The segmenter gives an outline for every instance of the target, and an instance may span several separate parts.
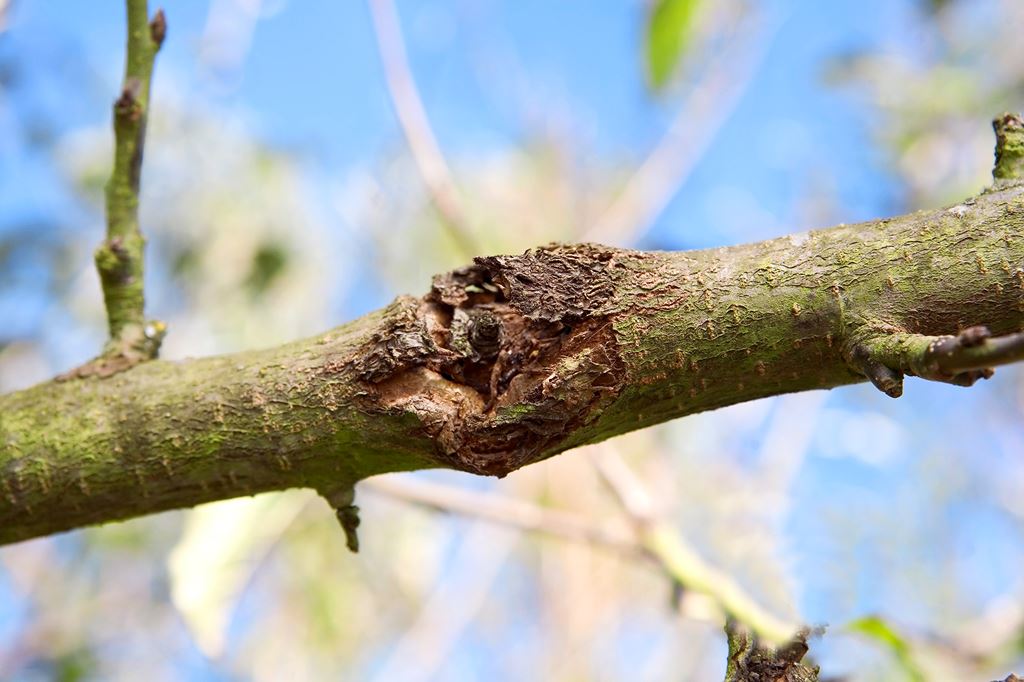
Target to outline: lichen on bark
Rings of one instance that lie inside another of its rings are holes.
[[[577,446],[692,413],[771,395],[854,383],[868,379],[863,353],[876,365],[902,372],[892,349],[899,339],[956,338],[960,331],[983,324],[996,338],[1024,327],[1024,186],[1008,181],[956,207],[794,235],[756,244],[689,252],[643,252],[593,245],[550,245],[515,256],[477,258],[472,265],[438,277],[423,297],[402,296],[389,307],[315,337],[273,349],[181,362],[149,361],[106,378],[96,376],[48,383],[0,398],[0,542],[10,542],[56,531],[229,497],[300,485],[333,492],[379,472],[444,466],[482,474],[501,475]]]

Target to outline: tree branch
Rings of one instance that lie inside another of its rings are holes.
[[[793,636],[798,630],[796,625],[787,623],[766,611],[731,578],[708,565],[667,523],[646,524],[630,535],[597,525],[573,513],[542,507],[520,500],[474,492],[451,486],[386,477],[372,479],[362,484],[372,491],[438,511],[458,514],[525,531],[538,532],[562,539],[586,543],[616,552],[624,558],[647,558],[676,584],[707,596],[722,614],[729,614],[772,643],[779,643]],[[625,485],[639,485],[637,481]]]
[[[109,340],[101,356],[66,376],[109,375],[156,357],[165,329],[159,321],[146,322],[144,317],[143,254],[145,241],[139,228],[138,210],[141,170],[149,105],[150,85],[154,61],[166,34],[166,21],[163,11],[159,9],[150,22],[146,0],[126,0],[128,26],[125,74],[121,93],[113,105],[115,141],[114,165],[106,190],[107,237],[94,254],[102,285],[108,321]]]
[[[994,188],[959,206],[721,249],[679,253],[629,251],[594,245],[553,245],[513,256],[479,258],[470,266],[437,277],[426,296],[398,298],[391,306],[316,337],[272,349],[173,363],[153,360],[112,376],[47,383],[0,398],[0,542],[11,542],[71,528],[263,491],[306,485],[327,492],[341,490],[374,473],[443,466],[498,476],[566,450],[677,417],[770,395],[844,385],[868,379],[863,346],[873,366],[904,371],[884,339],[951,336],[983,324],[996,336],[1018,332],[1024,322],[1024,183],[1002,179]],[[996,359],[1007,343],[985,340],[961,354],[970,367]]]
[[[811,634],[808,630],[800,632],[789,642],[776,648],[766,645],[742,625],[731,619],[725,626],[728,645],[728,655],[725,682],[817,682],[819,678],[819,670],[817,666],[800,663],[808,651],[807,638]]]

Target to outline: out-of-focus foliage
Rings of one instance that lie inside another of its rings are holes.
[[[914,662],[910,644],[884,620],[876,616],[866,616],[855,620],[847,625],[847,629],[855,633],[860,634],[880,644],[890,650],[906,678],[912,682],[923,682],[926,678]]]
[[[646,31],[646,65],[648,78],[652,88],[656,91],[661,91],[667,85],[683,55],[701,4],[700,0],[654,0],[651,7]]]
[[[866,97],[879,112],[875,130],[884,147],[891,151],[893,163],[909,189],[908,203],[917,206],[931,206],[954,201],[984,187],[991,179],[992,132],[988,122],[999,112],[1020,109],[1024,100],[1024,43],[1019,39],[1024,20],[1024,5],[1016,0],[994,0],[989,2],[945,1],[920,3],[921,14],[906,42],[912,49],[897,44],[883,50],[851,55],[834,63],[829,77]]]

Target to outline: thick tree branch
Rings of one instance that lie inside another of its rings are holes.
[[[0,542],[10,542],[86,525],[268,490],[306,485],[331,494],[375,473],[444,466],[498,476],[568,449],[688,414],[775,394],[856,383],[884,368],[894,375],[907,370],[903,357],[885,348],[918,337],[948,337],[982,324],[996,337],[1022,330],[1024,319],[1024,184],[1007,179],[961,206],[786,237],[762,243],[694,252],[639,252],[592,245],[553,245],[515,256],[477,258],[474,265],[437,277],[424,297],[402,297],[386,308],[319,336],[273,349],[181,362],[147,362],[115,375],[48,383],[0,398]],[[996,362],[1014,340],[977,339],[946,371]]]
[[[164,330],[162,323],[154,321],[147,323],[144,317],[143,262],[144,239],[139,228],[138,212],[141,170],[149,105],[150,84],[155,57],[166,35],[166,18],[160,9],[150,21],[147,0],[126,0],[128,26],[125,74],[121,93],[113,105],[115,148],[113,170],[106,186],[107,236],[94,255],[101,281],[107,313],[110,340],[101,356],[75,371],[75,375],[109,375],[156,357]]]

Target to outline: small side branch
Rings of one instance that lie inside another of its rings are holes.
[[[144,317],[143,254],[145,241],[140,231],[138,213],[141,169],[149,104],[151,76],[156,55],[166,35],[166,18],[161,9],[150,20],[147,0],[126,0],[128,30],[125,74],[121,93],[112,106],[115,137],[114,165],[106,190],[107,235],[95,254],[95,261],[100,276],[108,319],[109,341],[101,356],[70,374],[74,376],[98,375],[108,376],[157,356],[165,330],[161,322],[147,322]]]
[[[381,477],[364,481],[361,485],[374,492],[436,511],[461,515],[524,531],[541,533],[569,541],[587,543],[626,555],[636,555],[640,551],[631,537],[614,529],[594,524],[587,519],[572,513],[543,507],[520,500],[507,498],[489,493],[485,494],[451,486],[391,477]]]
[[[358,553],[359,549],[358,527],[361,521],[359,513],[359,508],[355,503],[355,489],[351,487],[344,487],[328,492],[322,492],[320,496],[324,497],[334,511],[337,519],[345,535],[347,548],[354,553]]]
[[[852,352],[853,363],[878,388],[892,397],[898,397],[902,392],[902,376],[906,374],[930,380],[968,387],[981,379],[988,379],[994,374],[994,367],[1024,360],[1024,331],[994,338],[986,326],[976,326],[965,329],[956,335],[936,336],[902,333],[896,333],[874,338],[856,346]]]

